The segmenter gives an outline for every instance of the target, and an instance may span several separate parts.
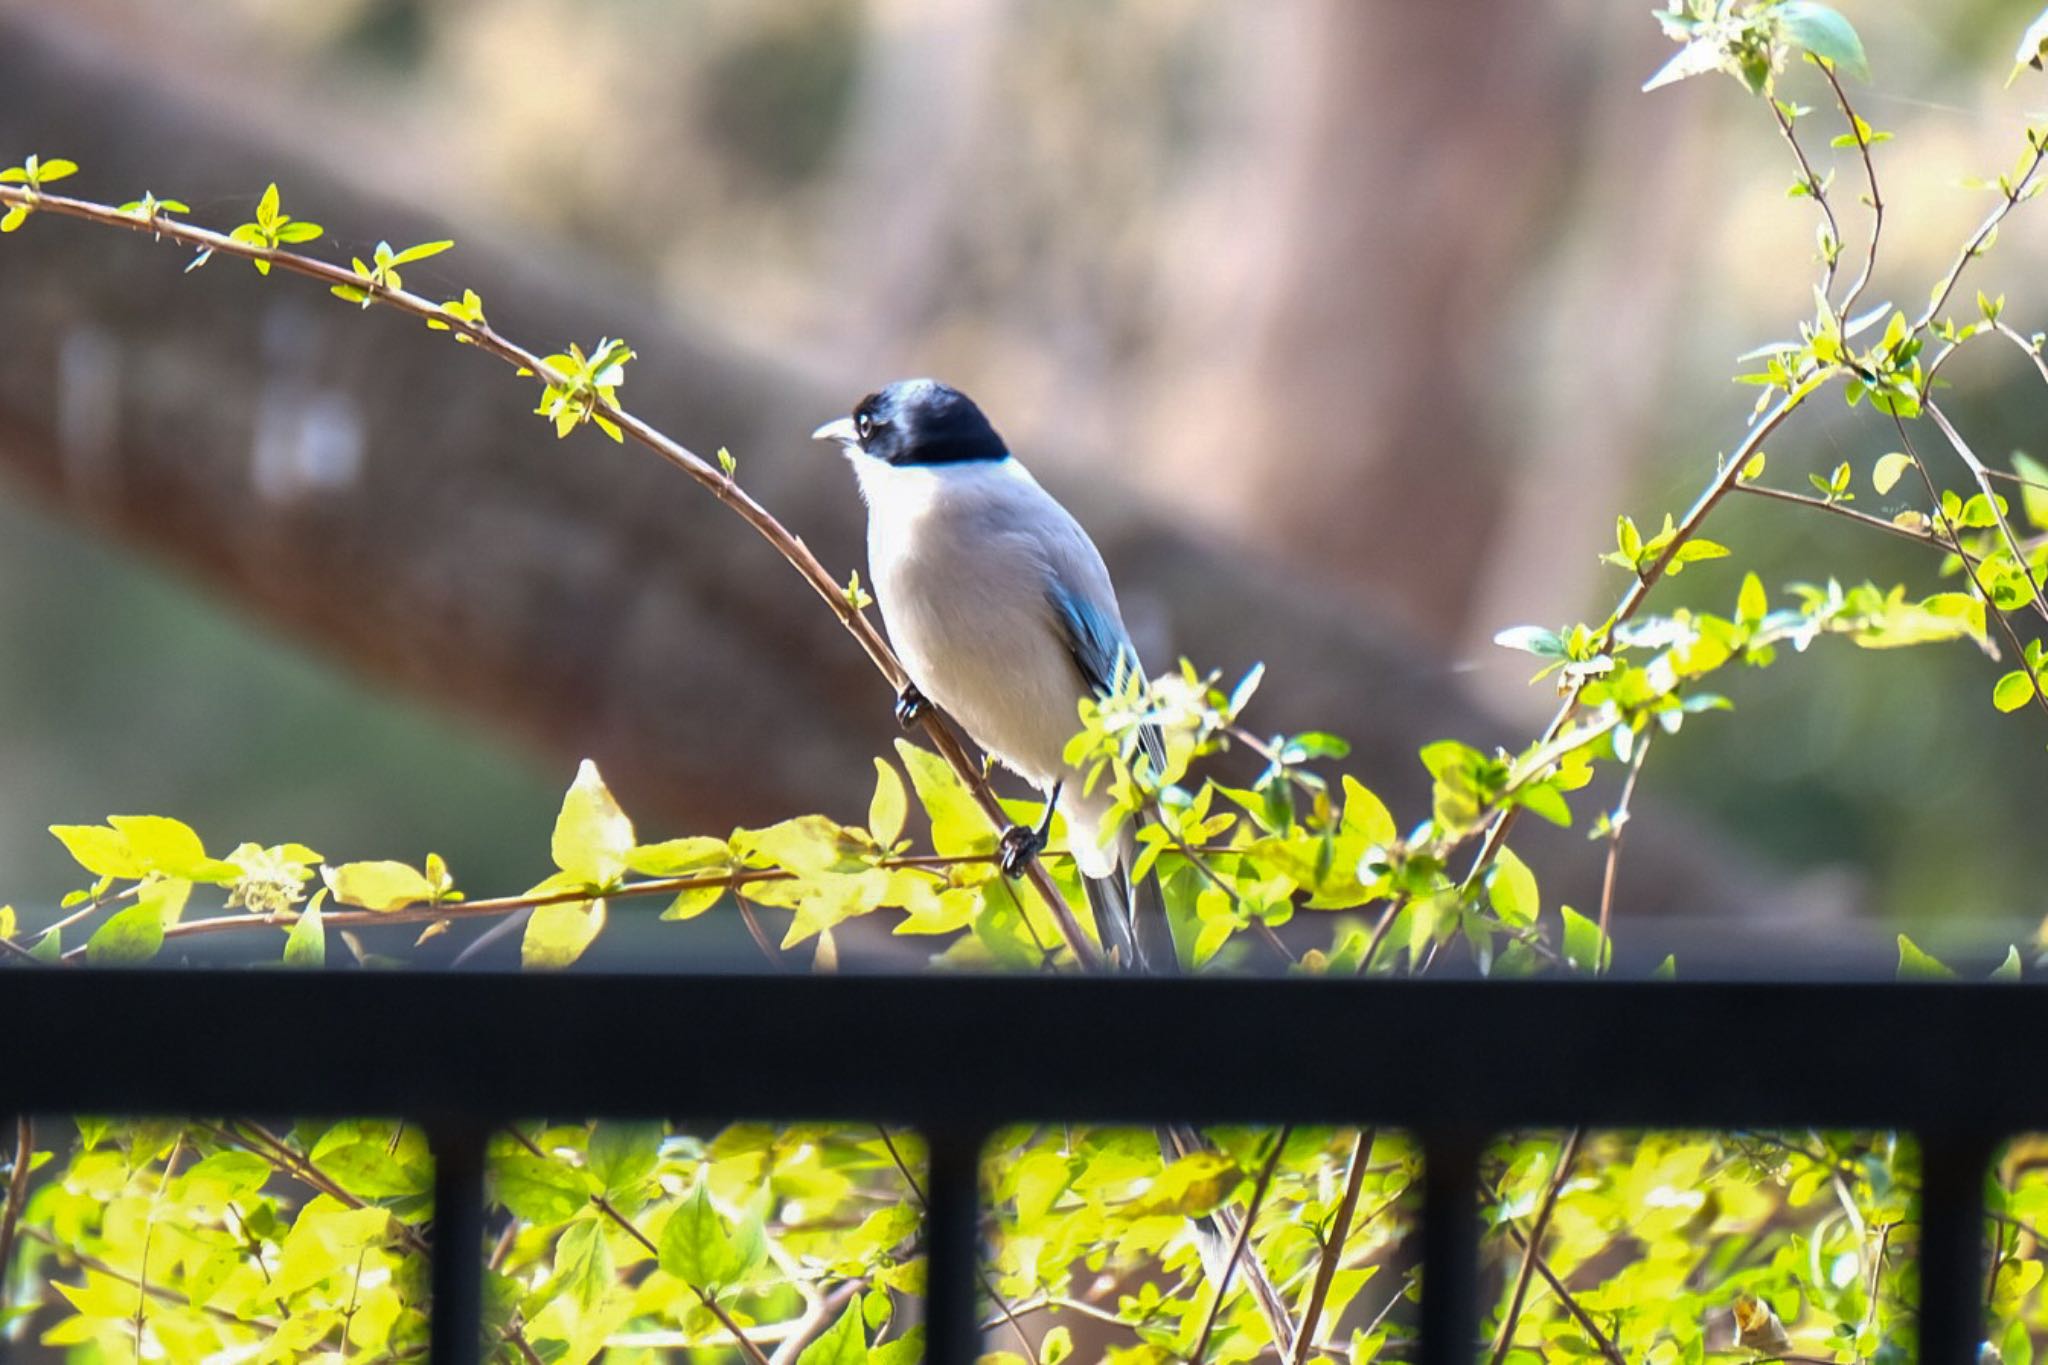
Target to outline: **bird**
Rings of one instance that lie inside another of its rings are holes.
[[[1045,846],[1055,809],[1065,814],[1070,846],[1106,948],[1124,969],[1147,969],[1146,943],[1138,931],[1130,870],[1133,839],[1128,828],[1103,834],[1101,820],[1113,803],[1105,787],[1091,791],[1062,755],[1081,727],[1079,703],[1140,684],[1145,676],[1101,554],[1082,526],[1027,470],[976,403],[961,391],[931,378],[900,380],[862,398],[849,415],[820,425],[812,437],[835,443],[851,463],[866,510],[870,585],[887,633],[910,679],[897,698],[896,719],[908,727],[933,703],[958,722],[977,746],[1036,788],[1046,800],[1038,826],[1010,825],[999,840],[998,859],[1004,874],[1018,877]],[[1148,725],[1140,733],[1145,760],[1164,768],[1158,731]]]

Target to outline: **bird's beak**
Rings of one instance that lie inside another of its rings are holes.
[[[852,417],[843,417],[818,427],[812,434],[812,439],[820,441],[836,441],[846,448],[858,447],[859,441],[858,429]]]

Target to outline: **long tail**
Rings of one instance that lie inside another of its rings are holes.
[[[1147,968],[1138,943],[1129,878],[1120,867],[1109,876],[1100,878],[1084,877],[1082,881],[1105,951],[1114,959],[1116,970],[1145,972]]]
[[[1176,957],[1163,906],[1154,883],[1134,885],[1129,873],[1135,850],[1135,842],[1126,831],[1115,869],[1107,876],[1081,878],[1106,952],[1115,957],[1118,970],[1143,974],[1171,974],[1176,968]]]

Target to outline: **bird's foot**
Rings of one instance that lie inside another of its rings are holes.
[[[997,851],[998,866],[1005,876],[1015,879],[1022,876],[1035,858],[1046,847],[1046,835],[1041,831],[1027,826],[1012,824],[1005,829],[1000,838]]]
[[[898,694],[893,713],[900,726],[907,729],[916,724],[928,710],[929,702],[913,683],[905,683]]]

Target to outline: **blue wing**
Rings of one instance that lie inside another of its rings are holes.
[[[1084,686],[1098,696],[1113,695],[1141,670],[1135,649],[1115,618],[1093,603],[1076,596],[1063,584],[1056,582],[1048,588],[1048,596]],[[1146,725],[1139,730],[1139,742],[1157,772],[1164,771],[1163,741],[1156,726]]]

